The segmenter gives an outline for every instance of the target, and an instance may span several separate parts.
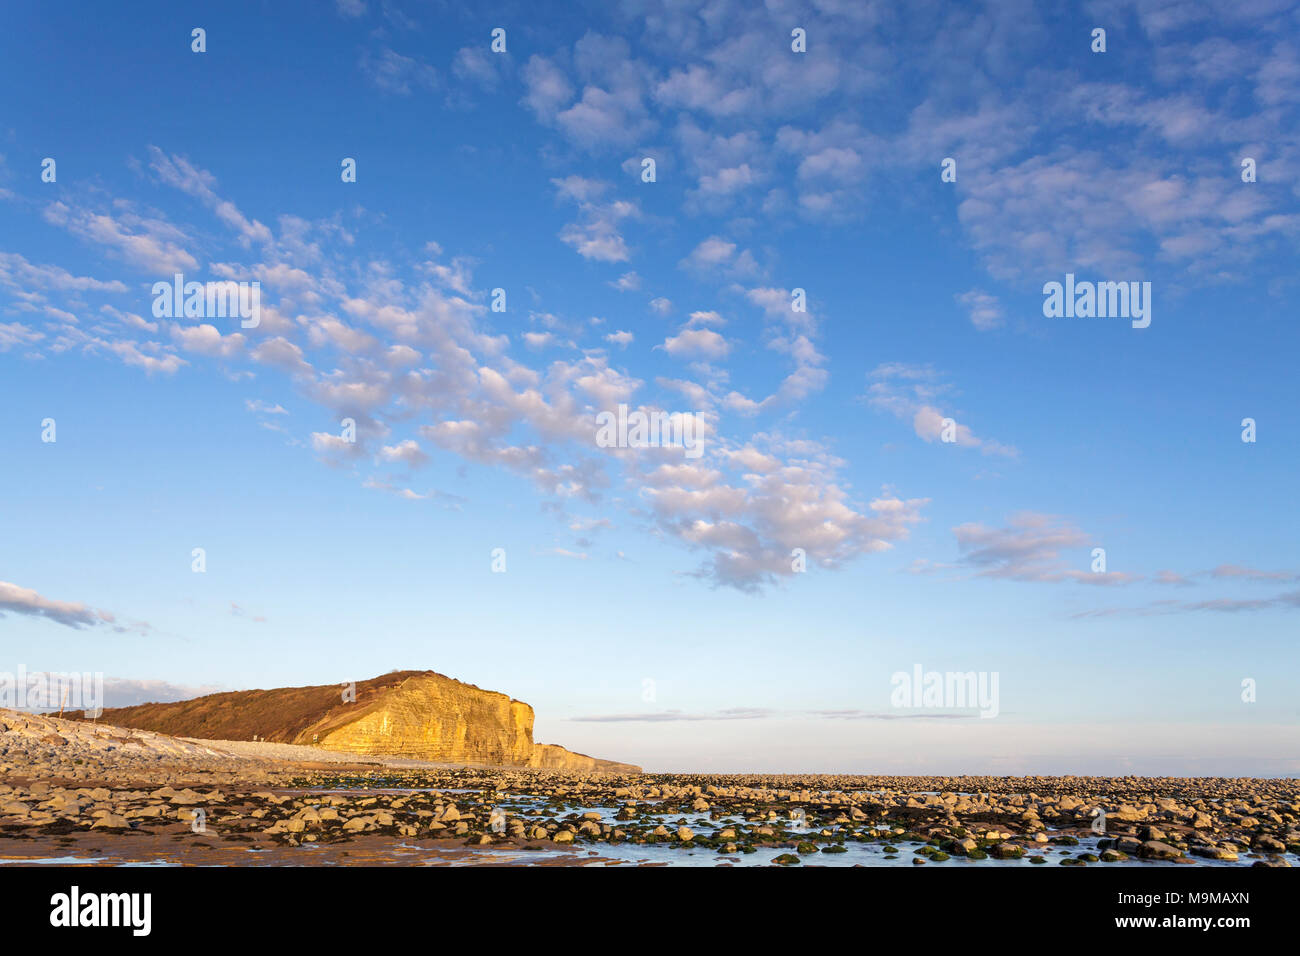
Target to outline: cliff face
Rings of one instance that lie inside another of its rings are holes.
[[[594,758],[569,751],[557,745],[547,744],[535,744],[527,765],[533,767],[551,769],[580,770],[613,770],[623,772],[641,772],[641,767]]]
[[[432,761],[575,770],[639,771],[638,767],[573,753],[559,746],[533,743],[534,710],[526,703],[431,672],[399,672],[356,684],[356,701],[344,701],[342,685],[246,691],[212,695],[181,702],[104,710],[101,721],[184,737],[249,740],[254,736],[269,741],[309,745],[360,755],[401,756]]]
[[[311,743],[332,750],[363,754],[400,755],[435,761],[482,763],[527,766],[534,748],[532,737],[534,714],[532,708],[503,694],[482,690],[436,674],[417,674],[366,704],[346,705],[336,708],[298,733],[292,743]]]

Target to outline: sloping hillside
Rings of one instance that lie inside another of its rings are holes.
[[[528,704],[430,671],[401,671],[355,684],[355,699],[345,699],[343,684],[220,693],[180,702],[147,704],[105,710],[99,720],[118,726],[139,728],[175,736],[217,740],[250,740],[254,738],[283,743],[310,744],[341,752],[409,757],[434,761],[581,770],[639,771],[631,765],[597,759],[533,741],[534,712]]]

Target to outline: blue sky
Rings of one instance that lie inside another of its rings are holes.
[[[1295,400],[1300,192],[1300,16],[1294,3],[1099,2],[1051,13],[1029,4],[714,3],[475,6],[346,0],[335,3],[138,4],[127,17],[93,5],[5,5],[0,80],[11,91],[0,110],[0,652],[0,670],[104,671],[116,701],[225,689],[355,681],[395,668],[431,668],[532,703],[538,739],[659,769],[1283,775],[1300,771]],[[998,673],[1000,713],[893,707],[891,674],[924,670]],[[704,450],[598,447],[595,415],[619,406],[695,414],[708,430]],[[153,286],[178,272],[192,282],[259,282],[262,321],[155,316]],[[1151,320],[1044,317],[1044,282],[1151,282]]]

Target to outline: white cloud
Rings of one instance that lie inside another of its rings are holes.
[[[269,403],[261,400],[249,399],[245,399],[245,405],[246,409],[252,412],[260,414],[281,415],[288,415],[287,410],[277,403]]]
[[[911,424],[917,436],[930,443],[937,441],[962,447],[978,448],[983,454],[1016,458],[1019,453],[1016,448],[996,441],[976,436],[969,426],[957,421],[955,415],[946,413],[936,404],[952,391],[952,386],[939,380],[934,369],[928,366],[911,366],[901,363],[888,363],[877,366],[870,374],[871,383],[865,396],[871,406],[888,412]]]
[[[45,208],[44,217],[48,223],[62,227],[82,239],[106,247],[131,265],[159,276],[169,276],[198,268],[198,260],[182,247],[187,238],[181,230],[159,219],[141,216],[127,209],[119,211],[116,216],[73,207],[61,201],[55,201]]]
[[[524,101],[544,123],[553,121],[561,108],[572,100],[574,92],[564,73],[556,64],[544,57],[534,54],[524,66],[523,75],[527,91]]]
[[[978,576],[1030,582],[1053,582],[1070,581],[1100,585],[1119,585],[1138,580],[1138,576],[1121,572],[1094,572],[1090,570],[1092,538],[1070,523],[1050,515],[1026,512],[1012,516],[1005,527],[993,528],[977,523],[967,523],[953,529],[965,565],[973,569]],[[1081,551],[1079,562],[1073,566],[1061,558],[1061,551]]]
[[[489,52],[483,47],[471,46],[460,48],[453,60],[452,72],[460,79],[471,82],[485,89],[494,90],[499,86],[500,78],[496,68],[497,55]]]
[[[189,363],[174,354],[163,351],[154,343],[145,343],[143,348],[133,341],[112,341],[98,343],[119,357],[125,364],[141,368],[151,374],[157,372],[170,376]]]
[[[47,598],[32,589],[19,586],[10,582],[0,581],[0,616],[9,613],[44,618],[74,629],[79,629],[107,625],[119,631],[130,629],[116,624],[116,617],[109,612],[92,608],[83,603],[63,601]]]
[[[217,328],[207,323],[191,326],[183,326],[173,322],[170,326],[170,334],[185,350],[216,358],[229,359],[241,354],[245,348],[246,340],[242,333],[231,333],[223,336]]]
[[[422,462],[429,445],[469,462],[524,475],[561,516],[574,504],[626,508],[701,558],[694,573],[714,584],[755,591],[791,573],[789,549],[804,546],[817,567],[834,568],[903,539],[925,503],[888,494],[860,506],[836,477],[837,464],[809,441],[719,435],[720,410],[745,405],[747,398],[725,394],[725,372],[696,364],[706,383],[659,379],[656,386],[687,397],[701,427],[702,459],[684,466],[681,448],[602,448],[595,444],[595,413],[621,404],[647,411],[661,408],[637,397],[645,382],[610,364],[604,349],[589,349],[576,358],[524,364],[510,354],[511,337],[488,328],[493,318],[473,290],[471,260],[454,257],[445,266],[441,246],[426,245],[409,281],[388,261],[358,259],[351,232],[279,219],[284,237],[267,243],[262,263],[222,263],[222,279],[265,275],[262,328],[224,334],[215,325],[168,324],[168,334],[189,355],[258,369],[267,390],[281,370],[299,394],[327,411],[328,430],[310,433],[309,445],[327,464],[348,466],[365,485],[413,500],[447,497],[436,492],[401,487],[372,472],[375,467]],[[771,322],[767,344],[795,366],[760,409],[805,394],[825,381],[824,363],[801,319]],[[609,186],[580,176],[556,180],[559,197],[580,206],[580,226],[589,231],[636,216],[634,205],[611,198]],[[670,354],[693,359],[720,359],[732,346],[717,330],[726,323],[716,311],[698,309],[662,347]],[[154,342],[125,341],[123,359],[162,369],[185,364]],[[552,343],[563,322],[538,311],[539,331],[523,333],[534,346]],[[198,168],[172,164],[166,175],[183,179],[200,193],[215,181]],[[114,346],[70,327],[61,348]],[[608,331],[602,344],[623,348],[636,339],[630,329]],[[280,415],[282,406],[250,398],[247,408],[264,416]],[[356,421],[355,443],[332,431],[344,416]],[[673,312],[672,302],[660,295],[650,307],[662,316]],[[640,278],[628,271],[615,287],[636,288]],[[215,219],[223,220],[218,205],[203,204]],[[612,63],[596,62],[589,70],[616,70]]]
[[[247,219],[231,202],[221,199],[215,192],[216,179],[210,173],[195,166],[183,157],[168,155],[152,144],[149,148],[150,167],[163,182],[197,198],[210,208],[224,224],[235,230],[242,239],[248,242],[269,243],[272,237],[270,230],[260,222]]]
[[[360,61],[360,68],[374,86],[385,92],[400,95],[409,95],[416,90],[432,90],[438,88],[439,80],[437,72],[433,67],[417,58],[403,55],[385,46],[376,53],[364,51]]]
[[[12,348],[34,344],[44,338],[45,334],[16,322],[14,323],[0,323],[0,352],[5,352]]]
[[[77,276],[57,266],[32,264],[20,254],[0,252],[0,284],[15,292],[28,292],[35,288],[69,293],[90,292],[126,292],[129,288],[119,280],[101,280],[86,276]]]
[[[710,329],[685,328],[675,336],[671,336],[664,341],[663,347],[673,358],[703,358],[711,360],[717,360],[727,357],[731,347],[724,337]]]
[[[685,258],[681,260],[680,265],[697,273],[742,276],[758,273],[758,266],[749,250],[738,250],[738,245],[715,235],[704,240]]]
[[[389,463],[401,463],[413,467],[418,467],[424,464],[429,460],[429,456],[423,452],[417,442],[408,439],[391,446],[382,446],[378,453],[378,458],[382,461]]]
[[[561,199],[573,201],[578,204],[581,216],[578,221],[564,226],[559,235],[561,240],[572,247],[585,258],[608,262],[626,261],[629,257],[629,251],[618,225],[623,220],[636,217],[640,214],[634,203],[620,200],[602,202],[596,201],[608,188],[608,184],[575,176],[552,180]]]
[[[955,296],[957,301],[968,308],[972,324],[978,331],[988,331],[1003,325],[1004,315],[997,297],[977,289]]]

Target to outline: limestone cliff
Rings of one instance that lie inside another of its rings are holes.
[[[485,690],[430,671],[404,671],[356,684],[355,700],[345,700],[344,687],[333,685],[233,692],[166,704],[150,704],[104,710],[101,722],[193,738],[249,740],[255,736],[268,741],[309,745],[360,755],[404,756],[429,761],[574,770],[640,771],[638,767],[574,753],[555,745],[533,743],[533,708],[504,694]]]

